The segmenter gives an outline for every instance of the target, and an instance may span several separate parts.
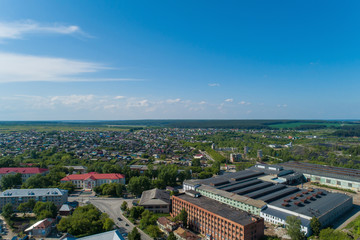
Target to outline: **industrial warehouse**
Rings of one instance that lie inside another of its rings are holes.
[[[360,191],[360,170],[354,169],[336,167],[320,165],[300,162],[288,162],[281,164],[282,168],[289,170],[293,170],[304,175],[304,176],[308,181],[317,182],[322,184],[336,187],[345,189],[349,189],[357,192]]]
[[[188,180],[184,182],[184,190],[194,190],[198,192],[202,195],[235,208],[263,217],[267,223],[268,222],[279,225],[284,225],[287,216],[291,215],[299,217],[302,223],[302,231],[309,235],[311,234],[310,227],[310,221],[312,217],[317,217],[323,226],[328,226],[338,217],[353,207],[352,197],[344,194],[330,192],[318,189],[300,189],[286,184],[303,181],[304,176],[290,169],[285,169],[281,166],[267,165],[259,164],[249,169],[233,173],[230,173],[208,179],[198,180]]]

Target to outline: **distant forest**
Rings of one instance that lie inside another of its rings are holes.
[[[212,128],[257,129],[283,129],[302,130],[323,129],[327,128],[338,129],[334,134],[337,136],[360,136],[360,121],[338,121],[316,120],[120,120],[118,121],[4,121],[0,122],[0,126],[51,126],[55,127],[59,126],[78,127],[122,127],[135,130],[145,127],[157,127],[180,128]]]

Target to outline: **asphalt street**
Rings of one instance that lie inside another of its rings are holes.
[[[83,204],[90,203],[97,207],[99,210],[108,214],[110,218],[114,220],[115,224],[118,228],[121,233],[130,233],[134,227],[132,223],[124,217],[120,208],[121,204],[126,200],[128,204],[128,207],[132,207],[132,202],[134,199],[109,198],[101,198],[89,196],[80,196],[78,197],[69,197],[69,201],[74,201],[74,200],[78,201]],[[141,234],[141,240],[151,240],[153,239],[138,228],[138,229]],[[119,217],[122,220],[118,220]]]

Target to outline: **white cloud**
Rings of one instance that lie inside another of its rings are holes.
[[[87,119],[100,119],[104,120],[109,119],[170,118],[195,118],[193,117],[202,118],[205,116],[213,118],[220,114],[234,114],[234,106],[223,101],[217,104],[203,101],[195,101],[188,99],[164,99],[156,100],[152,98],[133,97],[128,96],[119,101],[116,95],[111,96],[90,94],[70,94],[68,95],[36,96],[28,95],[0,96],[0,112],[6,112],[14,115],[5,115],[9,118],[16,115],[16,119],[38,120]]]
[[[208,86],[213,87],[218,87],[221,85],[218,83],[209,83]]]
[[[227,99],[226,98],[225,102],[231,102],[235,101],[231,98]]]
[[[170,99],[166,100],[166,102],[171,104],[174,103],[178,103],[182,100],[179,98],[175,99]]]
[[[242,101],[240,102],[239,103],[239,104],[244,105],[250,105],[251,103],[250,102]]]
[[[90,62],[60,58],[47,57],[17,54],[0,52],[0,83],[9,82],[53,81],[63,82],[86,81],[138,81],[142,79],[120,78],[99,79],[79,77],[81,74],[98,72],[102,70],[111,69],[100,63]]]
[[[285,104],[278,104],[277,107],[282,108],[280,107],[285,108],[289,105]]]
[[[124,96],[115,96],[114,99],[119,100],[120,99],[124,99],[126,97]]]
[[[85,103],[89,102],[93,100],[95,96],[93,95],[72,95],[68,96],[56,96],[51,98],[50,101],[54,103],[60,103],[66,105],[75,105],[81,103]]]
[[[72,25],[65,26],[65,25],[56,24],[46,25],[35,22],[36,21],[26,20],[28,21],[6,22],[0,22],[0,39],[21,39],[25,34],[32,33],[44,33],[63,34],[67,34],[65,35],[78,33],[84,35],[85,35],[78,26]]]

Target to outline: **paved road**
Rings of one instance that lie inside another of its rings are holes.
[[[128,205],[128,207],[132,207],[132,203],[133,199],[110,198],[83,197],[69,197],[69,201],[77,200],[77,201],[85,203],[88,201],[95,206],[100,210],[103,212],[107,213],[111,219],[113,219],[120,232],[122,233],[127,232],[125,233],[130,233],[134,227],[134,224],[133,224],[124,217],[122,213],[120,208],[121,204],[125,201],[127,201]],[[138,228],[138,229],[141,234],[141,239],[144,240],[151,240],[153,239]],[[121,220],[120,222],[118,219],[119,217]]]
[[[203,151],[199,150],[200,153],[204,155],[205,155],[208,160],[215,161],[206,151]]]

